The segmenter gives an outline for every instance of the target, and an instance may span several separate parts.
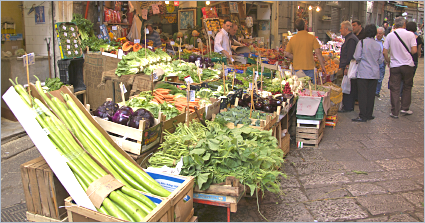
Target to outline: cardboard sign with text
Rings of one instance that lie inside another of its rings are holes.
[[[317,112],[319,106],[322,99],[319,95],[326,95],[323,97],[323,107],[326,115],[328,113],[327,112],[330,107],[330,95],[328,92],[316,91],[312,91],[312,97],[308,96],[299,96],[299,98],[297,104],[297,113],[295,114],[299,115],[314,116]],[[309,94],[309,90],[306,90],[306,93]]]

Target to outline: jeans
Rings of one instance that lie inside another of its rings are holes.
[[[314,73],[314,69],[312,70],[302,70],[306,76],[307,76],[311,77],[313,85],[314,83],[315,85]],[[297,72],[300,70],[295,70],[295,72]]]
[[[383,61],[383,63],[379,65],[380,77],[378,80],[375,94],[377,95],[381,93],[380,92],[382,86],[382,82],[384,78],[385,74],[385,64]]]

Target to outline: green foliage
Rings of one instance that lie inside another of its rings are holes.
[[[252,195],[257,187],[263,191],[267,190],[276,193],[280,192],[279,176],[287,176],[277,169],[283,164],[283,152],[278,148],[276,138],[272,136],[272,131],[263,131],[247,127],[231,129],[222,126],[215,122],[211,122],[207,121],[207,128],[197,122],[193,122],[189,127],[184,124],[179,124],[174,134],[166,134],[165,141],[162,145],[160,151],[152,156],[149,160],[150,166],[159,167],[166,165],[170,167],[174,167],[180,158],[183,157],[183,167],[180,174],[187,176],[194,176],[196,185],[202,190],[207,189],[213,183],[221,183],[225,181],[226,177],[233,176],[240,180],[240,182],[250,187]]]
[[[49,91],[54,91],[59,89],[65,84],[61,82],[60,78],[47,78],[45,84],[45,86],[49,88]]]
[[[222,124],[225,123],[234,123],[235,127],[239,124],[248,125],[259,126],[261,122],[258,122],[252,123],[251,119],[249,118],[250,114],[250,109],[238,106],[237,107],[229,109],[228,111],[219,113],[214,121]],[[266,120],[266,116],[269,114],[261,111],[256,110],[252,110],[252,119],[255,119]]]
[[[128,101],[127,100],[126,105],[133,108],[133,110],[136,110],[140,108],[143,108],[151,112],[156,119],[160,113],[158,112],[162,112],[166,117],[166,119],[170,119],[175,117],[180,114],[179,110],[176,109],[172,104],[165,102],[163,104],[159,104],[151,101],[153,98],[150,91],[146,91],[148,92],[141,92],[138,97],[134,97]]]
[[[80,14],[73,14],[73,18],[70,22],[74,22],[77,26],[79,30],[82,40],[89,38],[94,35],[93,27],[93,23],[90,21],[86,19]]]

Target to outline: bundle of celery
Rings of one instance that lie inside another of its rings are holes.
[[[171,193],[163,188],[147,174],[127,159],[112,146],[109,142],[78,107],[76,103],[66,94],[62,95],[66,103],[61,102],[58,98],[51,96],[51,99],[43,92],[40,81],[35,82],[37,91],[48,105],[58,116],[57,118],[39,99],[30,97],[22,86],[10,80],[17,92],[28,106],[29,110],[37,114],[36,119],[39,123],[41,127],[48,130],[48,137],[62,155],[68,158],[68,164],[82,188],[86,191],[92,182],[108,174],[79,146],[69,130],[72,130],[74,134],[88,152],[100,162],[117,180],[121,182],[124,186],[110,193],[98,210],[99,212],[129,221],[143,221],[143,218],[151,212],[157,206],[149,199],[135,190],[139,190],[164,197],[166,197]],[[32,103],[33,107],[29,107]],[[63,124],[60,120],[64,120]]]

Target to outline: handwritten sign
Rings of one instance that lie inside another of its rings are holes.
[[[117,30],[117,26],[112,26],[112,30]]]
[[[211,36],[212,35],[212,31],[208,31],[208,35]]]
[[[190,102],[194,102],[195,100],[195,91],[194,90],[190,90],[190,97],[189,95],[190,99],[189,97]]]
[[[170,45],[173,46],[175,45],[175,42],[174,41],[170,41]]]
[[[135,43],[140,43],[140,39],[134,39],[134,43],[137,44]]]
[[[23,64],[25,68],[27,64],[27,60],[26,58],[28,55],[28,64],[30,65],[34,65],[35,63],[35,54],[33,53],[29,53],[31,54],[23,55],[22,59],[23,57]]]
[[[192,78],[190,77],[192,76],[188,76],[184,78],[185,82],[188,84],[192,84],[193,82]]]
[[[149,34],[149,29],[147,28],[145,28],[145,33],[148,34]]]

